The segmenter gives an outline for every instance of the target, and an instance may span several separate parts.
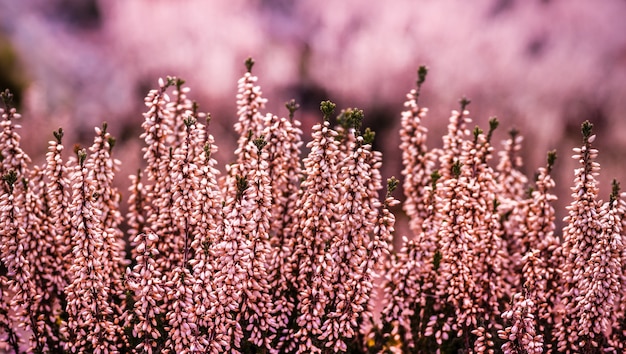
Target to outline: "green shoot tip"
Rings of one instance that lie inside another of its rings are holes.
[[[551,172],[557,157],[557,155],[556,150],[552,150],[548,152],[547,157],[547,168],[549,174]]]
[[[300,107],[300,105],[294,100],[296,99],[291,99],[291,100],[285,103],[285,106],[289,112],[289,118],[293,120],[294,114]]]
[[[454,163],[451,167],[451,172],[453,177],[457,179],[460,177],[462,170],[462,166],[461,162],[457,160]]]
[[[320,103],[320,110],[322,111],[324,118],[325,121],[329,121],[330,118],[334,113],[336,106],[337,105],[332,102],[327,100]]]
[[[253,140],[254,145],[257,147],[259,153],[268,143],[264,138],[264,135],[260,137]]]
[[[366,128],[364,133],[363,136],[363,143],[366,144],[372,145],[374,141],[375,137],[375,132],[368,127],[369,128]]]
[[[55,138],[56,139],[58,144],[61,144],[62,142],[62,138],[64,134],[62,128],[60,128],[56,131],[53,131],[53,134]]]
[[[389,196],[395,189],[396,189],[399,184],[399,180],[393,176],[387,180],[387,192]]]
[[[583,122],[581,129],[584,143],[590,143],[593,141],[589,141],[592,136],[592,134],[593,124],[587,120],[588,121]]]
[[[417,83],[418,89],[424,83],[428,72],[428,68],[425,66],[423,65],[418,68],[418,78]]]
[[[610,203],[613,204],[613,202],[619,198],[620,192],[620,183],[615,179],[613,179],[612,182],[612,191],[610,197]]]
[[[461,106],[461,113],[466,110],[467,106],[471,103],[471,100],[470,100],[464,96],[459,101],[459,102]]]
[[[254,66],[255,62],[251,57],[248,57],[245,62],[246,69],[248,73],[251,73],[252,67]]]

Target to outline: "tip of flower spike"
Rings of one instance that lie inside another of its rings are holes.
[[[248,57],[245,62],[246,69],[248,73],[251,73],[252,67],[254,66],[255,62],[251,57]]]
[[[320,103],[320,109],[323,114],[324,118],[325,122],[326,120],[327,122],[334,113],[336,106],[337,105],[332,102],[327,100]]]
[[[189,116],[184,118],[183,117],[183,122],[186,127],[186,128],[190,128],[191,126],[195,125],[197,121],[196,120],[193,116]]]
[[[369,145],[373,144],[375,137],[375,132],[373,131],[368,127],[363,134],[363,143],[365,144],[369,144]]]
[[[171,86],[173,86],[175,82],[175,77],[169,76],[167,76],[165,81],[163,78],[159,78],[158,81],[159,86],[162,92],[163,91],[164,91]]]
[[[263,138],[265,137],[261,136],[253,141],[254,144],[257,148],[259,152],[269,143]]]
[[[86,150],[83,148],[79,148],[76,152],[78,159],[79,164],[81,167],[83,166],[87,156]]]
[[[478,141],[478,137],[483,133],[483,131],[479,126],[475,126],[474,131],[473,129],[474,143],[475,145]]]
[[[6,90],[0,93],[0,98],[5,106],[7,110],[11,110],[9,109],[13,107],[12,106],[14,96],[10,91],[9,89],[4,89]]]
[[[186,81],[175,76],[167,76],[167,87],[172,86],[176,86],[178,91],[180,91],[180,89],[185,82]]]
[[[492,117],[489,121],[489,131],[487,137],[487,141],[490,142],[494,131],[498,128],[499,124],[497,117]]]
[[[362,122],[364,118],[364,114],[362,110],[357,109],[353,109],[352,112],[350,119],[350,124],[352,128],[354,128],[357,133],[359,132],[362,125]]]
[[[581,125],[581,130],[583,137],[583,141],[586,143],[590,143],[594,141],[595,136],[592,135],[593,124],[587,120],[588,121],[583,122],[582,127]]]
[[[390,195],[397,187],[399,183],[399,180],[393,176],[387,180],[387,194]]]
[[[289,112],[289,118],[293,120],[294,114],[300,107],[300,105],[294,100],[296,99],[291,99],[291,100],[285,103],[285,105]]]
[[[419,89],[423,83],[424,83],[428,72],[428,68],[425,66],[423,65],[418,68],[418,76],[417,85]]]
[[[355,135],[360,135],[360,130],[364,116],[363,111],[358,109],[348,108],[349,109],[342,110],[340,114],[337,118],[338,123],[345,129],[351,129],[351,128],[355,130]]]
[[[58,131],[53,131],[53,134],[55,138],[56,139],[58,144],[61,144],[62,142],[62,138],[64,134],[62,128],[59,128]]]
[[[471,102],[472,101],[465,97],[462,97],[459,101],[461,108],[461,113],[466,110],[467,107]]]
[[[551,172],[552,169],[557,156],[556,150],[552,150],[548,152],[547,157],[547,166],[548,172]]]

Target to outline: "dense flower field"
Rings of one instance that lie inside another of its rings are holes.
[[[350,108],[336,114],[333,102],[321,102],[321,120],[313,127],[311,139],[305,147],[293,100],[287,104],[287,117],[262,112],[266,102],[248,59],[246,74],[240,79],[237,103],[239,120],[234,127],[239,136],[234,162],[220,171],[212,154],[217,150],[210,128],[211,116],[199,111],[182,79],[168,77],[146,96],[142,139],[145,164],[131,178],[132,185],[125,201],[112,182],[120,162],[113,157],[115,142],[104,124],[95,130],[93,145],[66,150],[62,129],[53,132],[44,164],[36,167],[20,146],[19,115],[11,105],[11,94],[4,91],[0,140],[1,200],[0,349],[6,352],[165,353],[337,353],[491,353],[581,353],[624,352],[626,345],[626,252],[622,242],[626,201],[616,181],[607,202],[599,198],[596,177],[600,170],[591,122],[582,123],[582,142],[572,157],[578,161],[564,230],[555,230],[551,172],[557,153],[548,152],[546,165],[531,179],[520,172],[522,136],[514,130],[497,153],[491,138],[499,122],[492,118],[487,129],[470,128],[469,100],[462,98],[459,109],[452,112],[441,149],[426,146],[428,110],[417,104],[427,68],[419,69],[417,87],[408,93],[400,133],[403,165],[402,182],[392,177],[384,182],[380,172],[383,157],[371,147],[375,132],[361,127],[364,112]],[[400,182],[404,188],[403,208],[410,221],[410,235],[402,235],[402,249],[392,250],[395,218],[391,211],[400,202],[391,194]],[[128,215],[121,214],[121,203],[128,203]]]

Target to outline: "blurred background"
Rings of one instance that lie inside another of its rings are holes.
[[[16,93],[23,118],[22,136],[27,152],[40,164],[53,131],[61,126],[68,132],[63,140],[67,147],[77,142],[87,145],[92,141],[93,128],[106,121],[117,140],[116,155],[123,163],[123,171],[117,176],[123,192],[129,184],[126,176],[141,167],[141,128],[144,96],[165,75],[180,76],[192,89],[190,96],[199,102],[202,110],[212,113],[211,133],[218,138],[220,164],[230,163],[235,144],[234,135],[236,82],[245,71],[244,60],[251,55],[257,62],[253,70],[269,103],[266,111],[286,116],[285,102],[294,97],[302,106],[296,117],[302,120],[306,134],[311,125],[321,120],[318,107],[321,100],[331,99],[339,108],[356,107],[365,110],[365,125],[377,130],[377,146],[385,155],[383,177],[399,176],[401,168],[398,131],[404,96],[415,84],[417,67],[425,64],[430,70],[419,102],[431,110],[425,124],[430,128],[429,146],[439,146],[451,109],[458,109],[458,99],[465,95],[473,101],[469,107],[475,122],[486,129],[489,117],[497,116],[502,124],[495,136],[497,149],[511,127],[519,129],[524,137],[525,171],[530,178],[537,168],[544,165],[547,150],[558,149],[556,172],[559,220],[564,216],[576,162],[570,159],[571,149],[581,144],[580,125],[585,119],[594,123],[601,166],[601,199],[608,199],[612,178],[624,181],[626,166],[626,1],[502,0],[451,1],[415,0],[378,1],[262,0],[253,1],[145,0],[119,1],[95,0],[0,0],[0,89],[9,88]]]

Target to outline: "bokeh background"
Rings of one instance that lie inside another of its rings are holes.
[[[497,116],[501,123],[495,142],[505,139],[510,128],[518,128],[524,136],[525,172],[530,176],[544,163],[547,150],[557,149],[556,173],[559,218],[563,218],[576,163],[570,159],[571,148],[580,144],[580,124],[586,119],[594,123],[602,168],[600,189],[603,199],[608,199],[611,179],[626,180],[626,0],[542,0],[477,0],[473,1],[427,0],[368,1],[358,0],[251,0],[207,1],[191,0],[0,0],[0,87],[15,91],[24,117],[22,133],[27,152],[40,163],[53,130],[63,127],[66,131],[65,144],[90,144],[94,127],[107,120],[111,132],[119,139],[115,150],[124,167],[117,180],[124,191],[129,183],[125,176],[141,167],[140,140],[143,98],[159,77],[170,75],[183,77],[192,89],[190,96],[199,102],[202,110],[212,113],[211,131],[217,138],[221,151],[217,158],[223,165],[231,161],[234,141],[236,81],[245,72],[243,61],[250,56],[256,60],[254,70],[269,102],[267,112],[286,115],[284,102],[294,97],[303,107],[296,116],[303,121],[304,131],[320,119],[319,102],[330,98],[339,108],[356,107],[365,110],[365,125],[377,130],[377,147],[385,154],[384,178],[401,173],[398,145],[399,118],[406,92],[415,86],[417,67],[427,65],[430,71],[419,102],[429,108],[429,146],[439,146],[451,109],[458,108],[458,99],[465,95],[473,101],[469,108],[476,123],[485,128],[490,117]]]

